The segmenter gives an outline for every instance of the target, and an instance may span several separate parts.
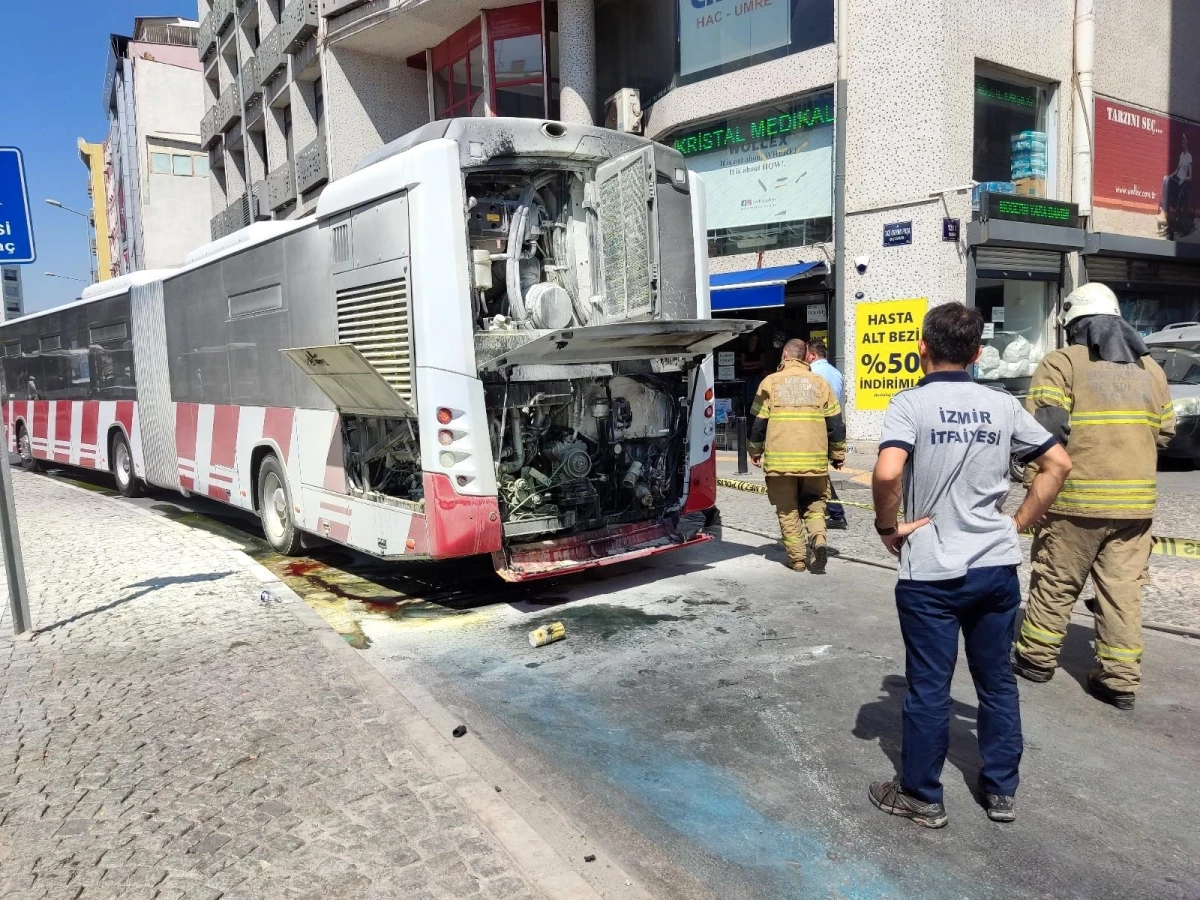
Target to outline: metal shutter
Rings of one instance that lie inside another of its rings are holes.
[[[654,208],[655,193],[653,149],[648,147],[621,156],[599,166],[596,174],[604,289],[603,307],[606,321],[615,322],[649,315],[653,311],[657,272]]]
[[[1035,280],[1058,280],[1061,275],[1063,255],[1058,252],[1020,248],[1008,248],[979,246],[975,248],[976,269],[978,276],[998,278],[1017,277],[1019,272],[1026,278],[1031,277]]]
[[[1186,287],[1200,287],[1200,265],[1192,265],[1171,261],[1102,256],[1086,256],[1085,263],[1088,279],[1110,285],[1137,284],[1167,287],[1175,286]]]

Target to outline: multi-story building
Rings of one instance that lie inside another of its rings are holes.
[[[100,270],[101,279],[140,270],[181,264],[189,251],[208,239],[208,155],[200,149],[198,126],[204,111],[200,66],[196,53],[197,22],[175,17],[136,17],[132,36],[112,35],[103,97],[110,127],[102,158],[90,153],[86,161],[92,171],[98,161],[103,167],[104,195],[92,197],[94,210],[104,205],[105,232],[97,231],[97,244],[107,244],[108,267]]]
[[[114,276],[109,235],[107,202],[106,175],[109,169],[109,157],[107,143],[90,143],[79,137],[77,144],[80,160],[88,171],[87,194],[91,203],[91,251],[97,280],[105,280]]]
[[[3,313],[2,320],[6,321],[24,316],[22,275],[20,266],[2,266],[0,270],[0,282],[3,292]]]
[[[1180,0],[899,0],[858,4],[845,0],[571,0],[506,3],[433,0],[198,0],[205,106],[200,138],[212,161],[212,236],[224,235],[255,219],[296,217],[312,210],[325,182],[348,174],[365,154],[429,120],[454,116],[510,115],[604,122],[608,100],[626,87],[637,90],[641,108],[619,98],[612,120],[638,122],[647,136],[676,145],[706,181],[714,314],[758,317],[770,323],[744,357],[762,354],[776,336],[827,336],[846,373],[850,435],[863,440],[877,436],[886,397],[915,378],[913,328],[870,333],[868,317],[881,301],[921,298],[914,308],[955,300],[978,305],[989,323],[978,376],[1020,390],[1040,357],[1063,341],[1055,320],[1061,298],[1082,279],[1105,280],[1118,290],[1126,313],[1143,331],[1198,315],[1200,233],[1195,226],[1190,145],[1200,147],[1200,57],[1185,51],[1200,35],[1200,7]],[[834,220],[839,66],[836,33],[844,35],[845,263],[837,273]],[[747,393],[738,353],[717,359],[724,392],[740,404]],[[847,11],[836,29],[835,5]]]

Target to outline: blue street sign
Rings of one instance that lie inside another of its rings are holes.
[[[0,264],[26,264],[35,262],[36,255],[31,217],[22,156],[19,149],[12,147],[0,147]]]

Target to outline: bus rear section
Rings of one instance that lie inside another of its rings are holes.
[[[369,156],[350,177],[327,186],[317,213],[333,255],[332,289],[338,298],[368,291],[377,262],[360,248],[380,244],[378,205],[388,203],[386,183],[403,184],[409,285],[407,325],[391,335],[339,327],[340,344],[291,348],[287,356],[338,408],[348,490],[382,502],[419,502],[425,521],[418,551],[434,560],[490,552],[502,578],[521,580],[580,570],[707,540],[693,520],[716,503],[711,350],[758,323],[709,318],[702,186],[675,151],[637,137],[585,126],[528,120],[464,119],[432,123]],[[403,360],[412,379],[396,381],[396,361]]]

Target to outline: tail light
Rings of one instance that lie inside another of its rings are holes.
[[[453,417],[452,411],[449,408],[441,407],[437,409],[436,415],[438,423],[442,425],[448,425],[451,421]]]
[[[453,432],[448,429],[441,429],[438,433],[438,439],[440,444],[444,446],[448,446],[453,442],[454,438]]]
[[[705,390],[704,396],[704,401],[712,401],[714,397],[714,388],[710,387]]]
[[[706,405],[704,412],[704,416],[707,418],[712,418],[714,414],[714,407],[711,405]]]

